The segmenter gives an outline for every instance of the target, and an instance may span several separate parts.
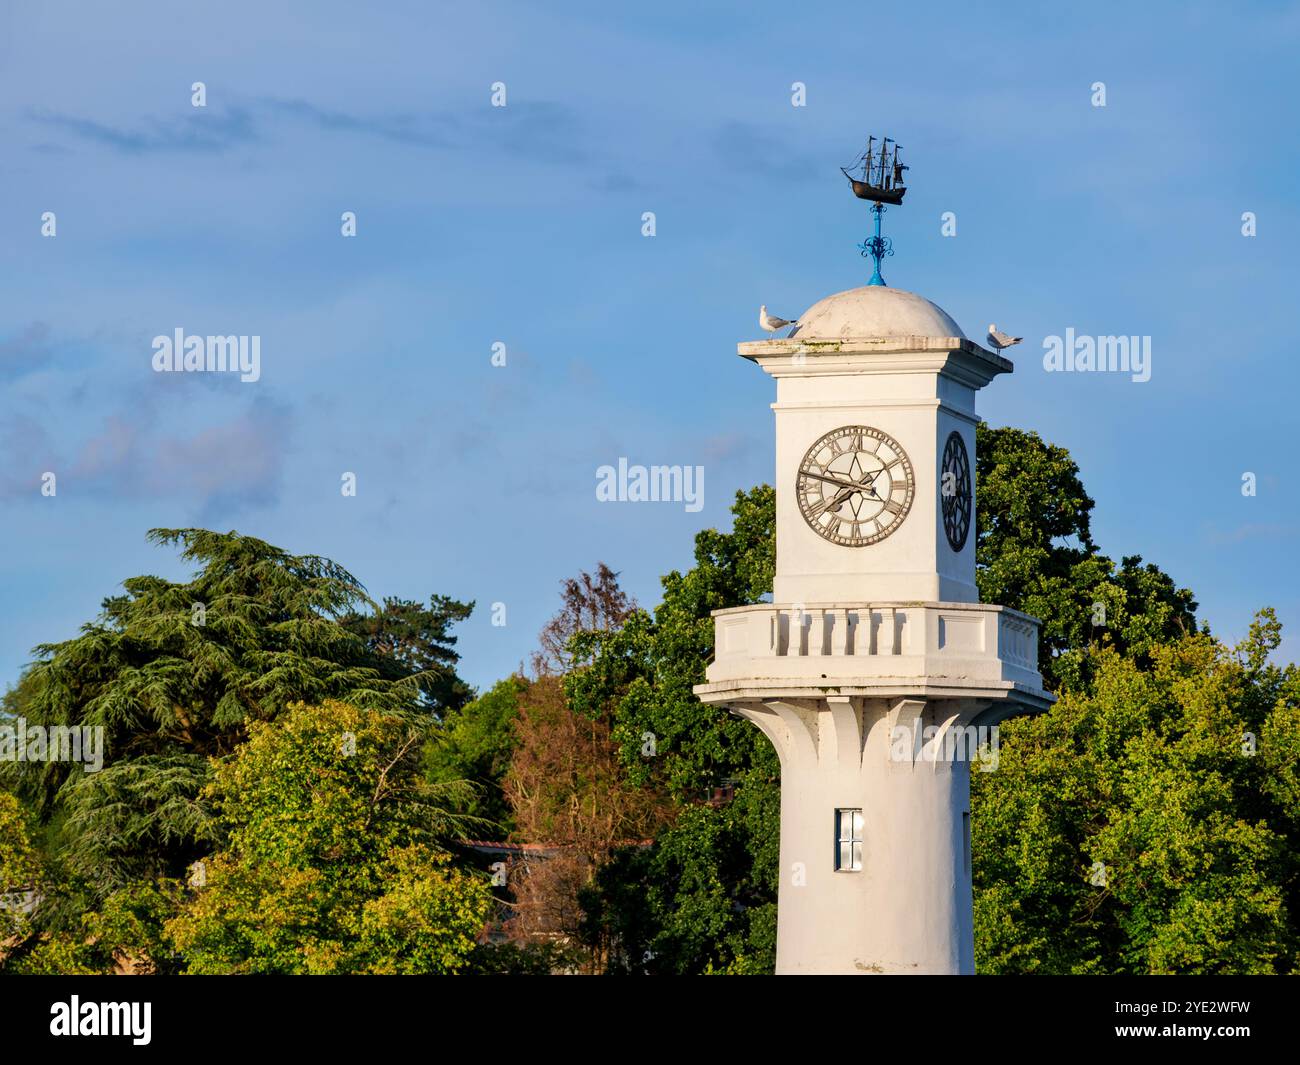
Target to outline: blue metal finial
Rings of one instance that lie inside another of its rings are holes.
[[[887,286],[880,271],[881,260],[885,257],[893,254],[892,240],[881,236],[881,217],[886,208],[879,202],[874,202],[870,208],[875,218],[875,235],[858,245],[863,256],[871,256],[874,261],[874,271],[868,283],[869,286]]]

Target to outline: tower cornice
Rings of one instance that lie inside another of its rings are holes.
[[[983,388],[998,374],[1015,372],[1010,360],[962,337],[916,337],[818,339],[802,340],[789,338],[738,343],[737,354],[756,363],[773,378],[915,373],[944,373],[974,388]]]

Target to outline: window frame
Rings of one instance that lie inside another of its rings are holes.
[[[864,821],[862,808],[835,808],[834,825],[834,871],[839,872],[861,872],[863,868]],[[844,864],[847,856],[848,864]]]

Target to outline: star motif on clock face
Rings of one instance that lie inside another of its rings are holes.
[[[962,435],[955,430],[950,433],[944,450],[940,483],[941,506],[946,537],[953,550],[959,552],[963,549],[968,536],[972,511],[972,486],[968,454]]]
[[[796,493],[801,511],[812,530],[830,542],[854,547],[871,545],[885,539],[901,524],[910,509],[915,489],[913,470],[905,452],[895,440],[880,430],[864,426],[843,426],[824,435],[809,448],[798,468]]]

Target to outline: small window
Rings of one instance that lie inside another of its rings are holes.
[[[845,809],[836,809],[836,863],[835,867],[837,871],[860,871],[862,867],[863,814],[861,809]]]

